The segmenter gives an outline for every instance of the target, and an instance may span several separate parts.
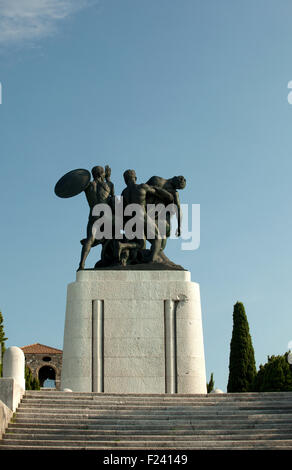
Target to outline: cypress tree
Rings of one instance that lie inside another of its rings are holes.
[[[4,353],[6,348],[5,347],[5,341],[9,338],[5,337],[5,335],[3,321],[3,316],[1,312],[0,313],[0,377],[2,377],[2,362]]]
[[[25,366],[25,384],[26,390],[39,390],[40,388],[39,380],[33,376],[31,370],[30,371],[29,367]]]
[[[212,372],[210,377],[210,381],[207,384],[207,393],[211,393],[214,389],[214,383],[215,385],[213,374],[213,372]]]
[[[253,347],[248,324],[247,317],[245,311],[244,306],[241,302],[237,302],[234,306],[233,315],[233,328],[232,337],[230,345],[229,374],[227,389],[227,393],[247,392],[252,391],[255,377],[256,375],[256,367]]]

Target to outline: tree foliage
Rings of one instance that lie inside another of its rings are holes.
[[[211,373],[210,379],[208,383],[207,384],[207,393],[211,393],[214,389],[214,384],[215,384],[214,380],[213,373]]]
[[[241,302],[237,302],[234,306],[233,315],[233,328],[232,337],[230,345],[229,376],[227,388],[227,392],[232,393],[252,391],[254,380],[257,373],[256,368],[254,353],[251,336],[250,335],[249,326],[244,306]]]
[[[273,392],[292,391],[292,371],[287,359],[288,353],[281,355],[268,357],[268,361],[265,365],[260,365],[254,384],[254,390],[258,392]]]
[[[5,347],[5,342],[8,338],[5,335],[4,329],[3,316],[1,311],[0,314],[0,377],[2,377],[2,362],[4,353],[6,348]]]
[[[40,384],[38,379],[32,375],[32,373],[29,367],[25,366],[25,384],[26,390],[40,390]]]

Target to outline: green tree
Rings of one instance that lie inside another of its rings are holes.
[[[29,367],[25,366],[25,384],[26,390],[40,390],[40,384],[38,379],[33,376],[31,370],[30,371]]]
[[[233,328],[232,337],[230,345],[229,374],[227,389],[227,393],[247,392],[252,391],[255,377],[257,373],[256,368],[253,345],[249,330],[249,326],[244,306],[241,302],[237,302],[234,306],[233,315]]]
[[[265,365],[260,365],[259,370],[255,378],[254,385],[254,390],[258,392],[273,392],[292,391],[292,371],[287,359],[288,353],[281,355],[268,357],[268,361]]]
[[[2,311],[1,313],[0,311],[0,377],[2,377],[2,362],[4,353],[6,348],[5,347],[5,341],[9,338],[5,337],[5,336]]]
[[[211,393],[214,389],[214,384],[215,384],[214,382],[213,373],[211,373],[210,380],[207,384],[207,393]]]

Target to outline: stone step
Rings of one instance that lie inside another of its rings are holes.
[[[156,403],[152,404],[144,403],[126,403],[122,402],[118,403],[110,403],[102,402],[98,403],[92,402],[87,402],[77,403],[73,401],[60,403],[52,401],[49,403],[27,402],[20,403],[22,408],[33,407],[42,409],[47,407],[58,408],[65,407],[63,408],[73,407],[77,409],[81,409],[86,407],[93,408],[97,408],[102,407],[106,409],[127,408],[131,408],[135,409],[139,408],[147,410],[148,409],[154,409],[158,408],[162,409],[171,408],[185,408],[187,409],[214,408],[230,410],[235,409],[254,409],[258,408],[267,409],[282,409],[287,410],[291,409],[291,403],[279,403],[275,402],[267,404],[257,403],[252,404],[242,403],[232,403],[228,404],[222,403],[183,403],[185,402],[177,403]]]
[[[136,396],[115,396],[101,395],[103,394],[88,396],[81,395],[76,396],[71,393],[64,393],[61,395],[55,395],[59,392],[51,392],[50,396],[42,396],[37,394],[42,392],[37,392],[32,396],[24,396],[21,403],[25,403],[30,401],[34,403],[49,403],[53,402],[62,403],[68,403],[72,402],[81,404],[90,402],[96,404],[130,404],[134,405],[141,404],[150,406],[153,405],[174,404],[182,403],[188,405],[218,404],[224,404],[224,406],[242,404],[250,406],[254,404],[269,405],[269,404],[288,405],[292,402],[292,394],[285,396],[270,396],[266,398],[257,397],[251,398],[244,396],[233,397],[231,398],[226,395],[211,395],[211,397],[205,395],[198,398],[194,395],[190,397],[173,395],[169,395],[161,397],[150,397],[144,396],[140,397]]]
[[[230,426],[235,423],[231,421],[222,422],[210,419],[208,422],[202,423],[204,422],[198,423],[196,420],[187,422],[181,421],[164,421],[163,423],[159,421],[151,421],[137,423],[135,420],[121,421],[115,421],[107,422],[109,421],[96,422],[90,426],[87,429],[104,430],[116,429],[121,430],[131,430],[135,432],[140,429],[145,430],[158,429],[162,432],[166,429],[170,428],[174,430],[193,429],[207,429],[208,427],[212,429],[230,429]],[[78,420],[71,420],[69,421],[59,420],[59,424],[75,427],[77,425],[88,425],[89,422],[83,421],[83,423]],[[40,422],[40,424],[35,423],[34,429],[37,431],[38,427],[47,427],[51,424],[49,420],[48,422]],[[267,421],[266,426],[262,426],[261,422],[256,422],[257,429],[265,429],[266,427],[271,425],[271,421]],[[276,423],[280,428],[285,425],[285,430],[288,426],[286,421],[281,422],[277,421]],[[241,422],[236,424],[238,428],[246,428],[245,424],[249,424],[248,419],[243,425]],[[24,421],[22,423],[24,427],[28,427],[29,424],[33,424],[33,421],[30,422]]]
[[[291,430],[286,427],[276,429],[266,428],[244,428],[238,427],[232,429],[228,427],[222,429],[218,428],[209,429],[206,427],[202,428],[198,427],[194,428],[190,427],[172,427],[168,428],[158,427],[154,428],[148,427],[143,428],[127,427],[116,427],[109,426],[109,427],[97,429],[89,429],[85,430],[74,428],[77,432],[68,432],[70,428],[64,428],[51,430],[51,428],[43,428],[41,433],[39,428],[31,428],[26,432],[22,432],[22,429],[13,429],[11,434],[9,428],[7,431],[7,435],[22,434],[23,438],[28,435],[41,436],[45,434],[51,435],[53,439],[57,435],[72,435],[72,440],[79,436],[95,435],[99,435],[101,434],[105,436],[115,435],[128,436],[149,435],[154,436],[158,435],[171,436],[181,436],[188,435],[200,437],[206,435],[222,435],[222,436],[238,434],[245,435],[249,435],[260,434],[271,437],[278,434],[285,434],[290,440]]]
[[[155,409],[151,408],[143,409],[145,408],[119,407],[110,408],[98,407],[85,407],[81,408],[63,407],[59,408],[51,407],[38,408],[26,406],[18,409],[18,416],[40,416],[55,415],[55,414],[64,416],[72,414],[82,416],[99,416],[103,415],[110,416],[115,415],[124,416],[131,414],[135,414],[135,416],[154,416],[169,415],[192,416],[196,417],[214,415],[234,416],[255,415],[261,414],[270,415],[286,415],[288,419],[292,419],[292,408],[287,409],[282,409],[272,408],[266,409],[258,407],[249,409],[243,408],[226,409],[225,407],[214,407],[216,408],[201,407],[197,410],[193,408],[187,409],[184,407],[159,407]]]
[[[234,415],[255,414],[259,413],[264,414],[285,414],[290,417],[292,416],[292,407],[283,408],[275,407],[259,407],[259,406],[250,408],[244,407],[237,407],[227,408],[223,406],[209,407],[188,407],[178,406],[174,407],[168,406],[154,407],[145,407],[119,406],[110,407],[100,406],[96,406],[72,407],[72,405],[67,407],[45,406],[47,407],[35,407],[27,405],[18,408],[18,414],[32,414],[37,412],[38,415],[51,414],[60,414],[60,411],[63,415],[68,414],[84,414],[105,413],[108,415],[119,413],[120,414],[127,414],[131,413],[140,414],[183,414],[191,414],[195,415],[204,414],[217,414]]]
[[[85,444],[72,445],[65,443],[56,443],[49,446],[39,443],[35,446],[30,446],[28,443],[27,446],[17,446],[10,444],[0,449],[1,450],[10,449],[14,451],[16,450],[27,449],[32,451],[41,450],[53,451],[61,450],[74,452],[74,450],[91,452],[106,451],[114,454],[119,452],[124,455],[133,455],[132,452],[138,451],[150,454],[154,454],[167,452],[170,453],[175,452],[181,455],[191,451],[216,451],[237,451],[241,450],[260,451],[288,451],[292,449],[292,444],[280,441],[271,442],[267,441],[250,441],[246,442],[236,441],[231,441],[219,442],[213,441],[205,442],[203,441],[195,443],[186,441],[185,443],[177,442],[178,443],[161,442],[154,445],[150,442],[138,443],[131,442],[119,443],[107,442],[89,445]],[[130,452],[128,454],[124,451]]]
[[[238,429],[231,432],[227,431],[213,430],[191,430],[180,432],[174,431],[164,432],[163,434],[158,432],[154,434],[149,429],[148,433],[142,430],[134,435],[130,432],[116,431],[107,431],[109,432],[98,431],[94,432],[90,431],[73,431],[56,433],[56,431],[52,432],[44,430],[41,434],[38,429],[34,434],[31,430],[24,432],[7,431],[2,441],[11,440],[33,440],[37,438],[39,440],[73,440],[75,435],[79,441],[85,439],[90,441],[95,440],[127,440],[131,439],[138,440],[160,441],[165,439],[170,440],[196,440],[203,435],[205,440],[212,440],[216,439],[223,440],[233,440],[243,439],[245,440],[256,439],[260,440],[265,439],[281,439],[292,440],[292,430],[286,433],[281,430],[267,430],[263,433],[258,430],[242,430]]]
[[[292,392],[271,393],[250,395],[247,393],[237,393],[231,394],[223,393],[215,394],[211,393],[206,395],[198,395],[192,394],[192,395],[173,393],[160,395],[118,394],[70,392],[56,392],[46,393],[35,391],[26,391],[24,398],[31,400],[35,399],[42,400],[60,400],[58,399],[68,400],[72,399],[77,400],[111,400],[150,401],[180,400],[201,401],[225,401],[242,400],[251,402],[255,400],[265,401],[276,400],[292,400]]]
[[[195,415],[191,414],[187,415],[179,414],[158,414],[154,415],[150,414],[146,415],[134,414],[114,414],[110,415],[106,414],[75,414],[69,415],[57,414],[47,414],[43,415],[23,414],[17,413],[14,419],[14,423],[19,424],[23,423],[39,425],[40,424],[59,424],[64,423],[79,424],[83,424],[99,426],[103,424],[130,424],[134,422],[138,425],[154,425],[159,422],[167,425],[168,423],[185,424],[203,424],[204,420],[209,426],[218,423],[222,426],[232,424],[248,424],[265,423],[269,422],[275,424],[286,424],[292,426],[292,418],[284,414],[265,414],[227,415],[213,414]]]
[[[257,408],[270,409],[278,409],[278,408],[287,410],[291,409],[291,401],[287,401],[287,403],[271,401],[270,403],[255,402],[251,403],[245,402],[232,402],[228,403],[216,402],[190,402],[178,401],[177,403],[171,402],[158,402],[152,403],[142,402],[134,403],[130,401],[126,402],[122,401],[118,402],[97,401],[89,400],[76,403],[76,401],[72,400],[62,401],[52,400],[44,402],[37,400],[28,400],[26,399],[21,402],[21,408],[34,407],[43,408],[48,407],[58,408],[62,407],[66,408],[69,407],[80,408],[89,407],[94,408],[101,407],[109,409],[112,408],[117,408],[129,407],[134,409],[139,407],[144,409],[155,408],[159,408],[164,409],[170,407],[184,407],[188,408],[213,407],[228,409],[253,409]]]
[[[150,407],[154,408],[159,407],[172,407],[183,406],[188,408],[193,407],[193,408],[208,407],[223,407],[227,409],[238,408],[252,409],[253,408],[259,407],[267,409],[272,408],[276,408],[287,409],[291,408],[292,400],[271,400],[263,402],[259,401],[250,402],[241,400],[237,401],[231,401],[227,402],[222,400],[218,401],[186,401],[182,400],[174,401],[157,401],[153,402],[141,401],[130,401],[120,400],[116,401],[100,400],[56,400],[28,400],[26,399],[21,401],[20,405],[24,407],[33,405],[42,408],[48,406],[60,407],[61,406],[67,407],[71,405],[77,408],[86,406],[95,407],[101,406],[106,407],[118,407],[122,406],[127,407],[141,407],[146,409]]]
[[[58,402],[59,401],[42,402],[33,402],[29,401],[20,403],[19,406],[26,407],[31,407],[32,406],[41,408],[50,407],[54,407],[58,408],[62,407],[66,408],[70,406],[76,408],[93,407],[97,408],[99,407],[110,408],[125,407],[149,409],[150,408],[169,408],[184,407],[188,409],[193,408],[198,409],[202,407],[211,408],[238,409],[251,409],[258,408],[271,409],[275,408],[288,410],[291,409],[292,401],[280,402],[276,401],[264,402],[256,402],[252,403],[240,401],[236,402],[199,402],[186,402],[182,401],[172,402],[155,402],[151,403],[145,402],[130,402],[120,401],[116,402],[98,401],[86,401],[78,402],[74,401]]]
[[[71,423],[41,423],[36,425],[35,423],[10,423],[7,429],[16,432],[36,432],[43,433],[45,432],[60,433],[63,429],[66,433],[71,432],[77,434],[84,431],[90,433],[94,432],[111,433],[109,432],[118,433],[148,432],[150,433],[165,432],[176,433],[203,431],[218,432],[223,433],[235,430],[235,432],[240,431],[247,432],[255,430],[260,430],[263,432],[269,431],[274,432],[279,429],[279,423],[281,426],[281,431],[289,432],[292,430],[291,423],[280,422],[255,422],[235,423],[231,421],[226,423],[217,422],[217,426],[210,430],[210,422],[206,423],[204,421],[190,425],[182,424],[172,429],[168,423],[154,423],[157,425],[146,426],[132,425],[124,425],[114,429],[111,425],[96,426],[96,425],[75,423],[73,429]]]
[[[249,399],[253,397],[258,398],[266,397],[269,398],[272,396],[275,397],[292,397],[292,391],[282,392],[255,392],[233,393],[207,394],[202,394],[186,393],[182,394],[178,393],[167,393],[163,394],[157,393],[118,393],[84,392],[76,392],[52,391],[48,392],[39,390],[27,390],[25,394],[27,396],[44,395],[51,396],[55,395],[62,396],[66,395],[77,396],[83,396],[96,397],[94,396],[107,397],[147,397],[151,398],[152,397],[164,398],[169,397],[184,397],[199,398],[222,397],[233,398],[244,397]]]
[[[214,440],[185,440],[178,443],[176,439],[171,440],[167,439],[153,442],[148,440],[142,441],[136,441],[135,438],[132,440],[127,440],[121,441],[109,440],[106,442],[97,442],[85,440],[63,441],[46,440],[45,443],[41,440],[36,440],[32,441],[26,440],[14,441],[8,439],[0,442],[0,450],[7,448],[18,449],[24,448],[31,449],[84,449],[108,450],[107,449],[151,449],[190,449],[188,450],[197,449],[220,448],[224,449],[243,448],[259,449],[263,448],[267,449],[280,448],[287,450],[292,450],[292,440],[257,440]]]
[[[121,406],[119,405],[128,406],[156,407],[159,406],[186,406],[190,407],[211,406],[238,407],[254,407],[258,406],[265,407],[279,407],[288,408],[292,404],[292,399],[278,400],[255,400],[251,401],[247,400],[186,400],[183,399],[179,400],[128,400],[119,399],[117,400],[87,399],[66,399],[62,398],[58,399],[55,398],[50,400],[34,398],[32,399],[24,398],[21,402],[22,405],[32,404],[39,406],[49,406],[53,404],[60,406],[67,406],[71,404],[78,407],[89,405],[94,406]]]
[[[291,445],[290,447],[274,444],[265,445],[264,443],[255,444],[257,443],[245,444],[245,445],[238,443],[235,445],[226,445],[222,446],[210,445],[198,445],[195,447],[178,447],[160,446],[156,447],[154,452],[153,447],[149,446],[137,447],[132,446],[114,447],[110,446],[92,447],[87,447],[85,446],[81,448],[66,446],[56,446],[48,448],[42,445],[32,447],[28,446],[20,446],[8,445],[1,447],[1,450],[11,452],[16,450],[19,451],[48,451],[49,453],[53,451],[66,452],[71,451],[72,453],[77,450],[79,452],[96,452],[98,451],[111,453],[112,452],[122,452],[127,451],[127,454],[131,455],[140,452],[152,454],[160,452],[161,453],[166,451],[179,453],[183,454],[192,451],[214,451],[212,452],[221,451],[246,451],[276,451],[291,450]]]
[[[217,420],[227,421],[234,420],[239,422],[248,420],[252,421],[261,419],[265,421],[270,420],[276,420],[279,422],[284,421],[288,423],[292,423],[292,415],[284,413],[233,413],[227,414],[218,412],[212,413],[159,413],[120,413],[122,412],[114,413],[85,412],[79,413],[75,412],[69,413],[54,413],[50,412],[44,413],[27,413],[18,411],[14,419],[19,421],[36,422],[46,422],[48,421],[57,422],[61,420],[66,421],[86,420],[90,423],[106,421],[122,421],[135,420],[140,422],[143,421],[155,421],[159,420],[168,421],[180,421],[187,420],[187,422],[193,421],[212,420]]]
[[[211,395],[215,398],[197,398],[194,396],[188,398],[184,396],[179,397],[174,395],[171,395],[166,398],[162,398],[154,397],[150,399],[146,397],[128,397],[120,396],[116,397],[102,396],[93,397],[85,396],[72,396],[72,394],[64,394],[58,397],[52,392],[50,397],[39,396],[37,395],[30,397],[25,396],[22,400],[22,403],[30,402],[37,403],[48,403],[52,402],[63,403],[73,402],[77,404],[81,404],[85,402],[111,404],[144,404],[150,406],[150,405],[173,404],[182,403],[191,405],[214,404],[223,404],[227,406],[234,404],[245,404],[250,405],[259,403],[263,405],[276,404],[286,405],[292,402],[292,396],[282,397],[271,397],[264,399],[257,397],[250,399],[247,397],[230,398],[226,396],[218,395],[219,396]]]

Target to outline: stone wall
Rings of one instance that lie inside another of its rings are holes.
[[[6,429],[13,415],[13,411],[10,409],[0,400],[0,440]]]

